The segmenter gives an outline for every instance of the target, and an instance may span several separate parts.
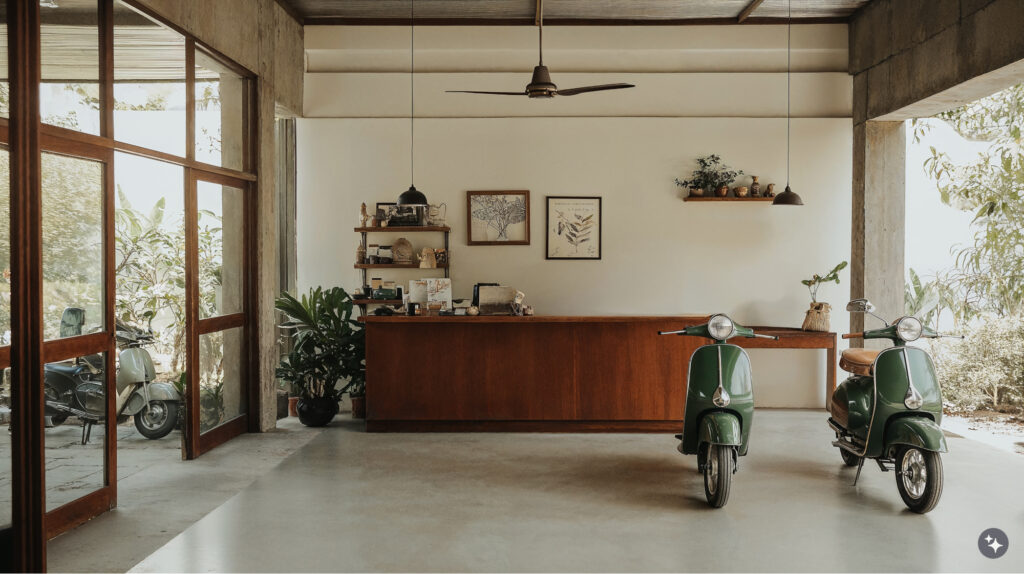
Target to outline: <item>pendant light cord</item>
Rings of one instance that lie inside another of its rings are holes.
[[[791,30],[792,23],[791,8],[791,0],[789,0],[787,11],[787,187],[789,189],[790,181],[791,131]]]
[[[414,45],[414,0],[410,0],[410,103],[410,179],[411,187],[414,187],[414,119],[415,115],[414,100],[414,73],[415,68]]]

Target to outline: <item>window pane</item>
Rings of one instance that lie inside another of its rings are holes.
[[[10,423],[11,411],[11,368],[6,368],[0,371],[0,410],[0,440],[0,530],[9,527],[12,523],[12,459],[11,434],[6,430]]]
[[[155,362],[158,380],[177,381],[184,368],[186,347],[185,308],[184,169],[179,166],[118,152],[115,156],[115,231],[116,315],[119,321],[144,329],[152,327],[157,343],[146,347]]]
[[[0,146],[0,346],[10,344],[11,317],[11,283],[10,260],[10,176],[9,151],[6,146]]]
[[[247,399],[241,373],[243,361],[243,328],[239,327],[227,330],[201,335],[199,339],[200,397],[200,432],[204,433],[247,412]]]
[[[183,36],[157,23],[118,1],[114,6],[114,97],[115,101],[114,118],[115,140],[184,157],[186,132],[185,40]]]
[[[99,47],[98,2],[40,2],[40,55],[41,61],[40,112],[42,122],[91,134],[99,134],[100,115],[99,110]]]
[[[196,53],[196,82],[195,86],[196,112],[196,143],[195,156],[198,161],[239,170],[243,169],[244,116],[246,101],[246,80],[197,48]]]
[[[104,287],[103,272],[103,167],[100,162],[43,152],[41,159],[42,187],[42,253],[44,338],[49,339],[93,333],[104,327],[103,307]]]
[[[9,89],[8,68],[7,33],[6,2],[0,2],[0,117],[9,117],[9,103],[10,93]],[[0,513],[0,525],[4,524]]]
[[[45,446],[45,459],[46,509],[49,511],[101,488],[104,484],[104,428],[101,420],[106,414],[106,399],[104,378],[105,352],[46,365],[44,389],[46,399],[44,440]]]
[[[200,318],[204,318],[242,312],[242,288],[243,236],[243,192],[237,188],[200,181],[197,187],[199,250],[199,308]]]

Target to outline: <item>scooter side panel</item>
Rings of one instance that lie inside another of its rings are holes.
[[[173,385],[165,382],[156,382],[148,384],[148,390],[150,401],[172,401],[177,402],[182,400],[182,398]],[[143,387],[140,384],[133,392],[122,411],[122,415],[134,415],[143,409],[146,405]]]
[[[890,421],[885,433],[885,439],[886,451],[891,450],[894,445],[909,445],[936,452],[944,453],[948,451],[942,430],[936,422],[923,416],[903,416]]]
[[[742,435],[740,455],[746,454],[753,411],[753,392],[750,362],[744,350],[734,345],[726,344],[704,345],[696,350],[691,358],[684,421],[682,452],[689,454],[697,454],[699,446],[699,425],[701,417],[710,411],[722,411],[735,413],[739,419]],[[730,404],[723,408],[716,406],[712,400],[720,382],[730,396]]]
[[[882,352],[876,360],[874,368],[875,386],[877,390],[877,404],[874,409],[874,415],[869,426],[866,456],[871,457],[883,456],[887,447],[885,437],[887,424],[890,419],[909,413],[918,413],[929,418],[939,417],[941,412],[941,398],[932,368],[930,376],[925,374],[930,365],[930,360],[922,349],[902,347],[893,347]],[[914,385],[924,400],[921,409],[911,410],[903,404],[910,384],[908,372],[914,377]]]

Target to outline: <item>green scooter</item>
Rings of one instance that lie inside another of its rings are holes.
[[[842,335],[844,339],[890,339],[895,346],[883,350],[849,349],[842,353],[840,367],[852,375],[835,389],[831,397],[828,423],[838,439],[831,444],[839,448],[845,465],[858,467],[855,486],[866,458],[874,459],[882,471],[895,470],[897,487],[906,506],[915,513],[928,513],[938,502],[943,488],[943,472],[940,454],[948,451],[940,425],[942,413],[941,391],[931,358],[925,350],[906,345],[922,337],[935,338],[944,336],[925,326],[915,317],[905,316],[890,324],[873,313],[875,307],[866,299],[855,299],[847,304],[847,311],[871,314],[886,324],[884,328]]]
[[[754,404],[750,361],[745,349],[725,342],[735,336],[779,339],[773,336],[755,334],[752,329],[736,324],[724,314],[715,314],[706,324],[693,326],[677,331],[659,332],[660,335],[686,335],[713,339],[715,343],[705,345],[697,349],[690,358],[683,433],[675,437],[681,440],[678,449],[682,454],[698,454],[698,468],[703,474],[706,499],[712,507],[721,508],[727,503],[739,456],[747,454]]]

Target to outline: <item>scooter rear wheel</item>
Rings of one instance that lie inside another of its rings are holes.
[[[153,440],[162,438],[171,432],[175,426],[178,418],[178,403],[173,401],[151,401],[148,409],[143,410],[134,415],[136,429],[145,437]]]
[[[941,459],[939,453],[925,450],[914,447],[902,447],[897,451],[895,459],[896,481],[899,492],[905,504],[911,511],[921,514],[927,513],[936,506],[941,496],[943,485],[943,471]]]
[[[731,488],[732,477],[734,469],[733,447],[724,445],[708,445],[707,461],[704,467],[704,484],[706,497],[709,505],[715,508],[721,508],[727,503]]]

